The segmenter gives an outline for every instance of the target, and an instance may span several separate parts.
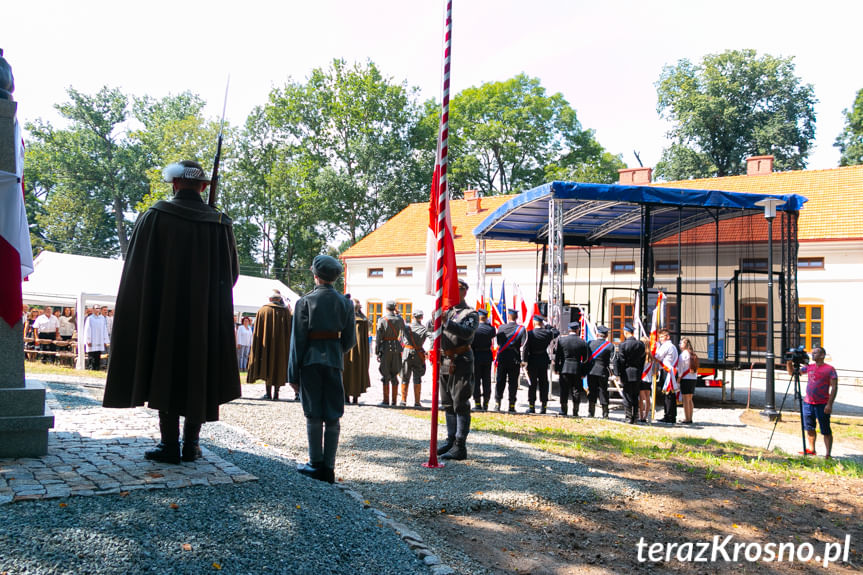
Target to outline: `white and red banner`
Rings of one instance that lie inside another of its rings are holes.
[[[533,319],[534,315],[539,315],[539,307],[537,303],[526,299],[519,285],[513,282],[515,292],[514,299],[514,308],[519,312],[521,323],[528,331],[533,331]]]
[[[15,133],[15,140],[18,144],[18,152],[16,156],[16,172],[12,173],[0,171],[0,317],[11,327],[22,319],[22,298],[21,281],[33,272],[33,259],[23,193],[23,170],[24,150],[19,127],[16,122]]]

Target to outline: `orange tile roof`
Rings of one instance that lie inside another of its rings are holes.
[[[801,211],[798,226],[799,241],[854,239],[863,239],[863,165],[823,170],[777,172],[763,175],[737,176],[658,183],[653,186],[770,194],[796,193],[809,198]],[[428,202],[410,204],[402,211],[343,253],[342,258],[418,255],[425,253],[428,221]],[[455,229],[455,247],[457,253],[475,253],[476,245],[472,230],[493,211],[514,196],[510,194],[482,197],[480,213],[467,215],[467,200],[452,200],[451,205],[452,222]],[[744,231],[757,237],[766,237],[766,224],[749,218],[720,222],[720,238],[739,238]],[[536,247],[527,242],[488,240],[486,246],[488,252],[532,250]],[[713,241],[714,235],[713,226],[709,225],[710,230],[698,232],[698,238]]]
[[[800,241],[863,239],[863,165],[848,167],[820,170],[777,172],[762,175],[738,176],[680,181],[652,184],[656,186],[695,189],[707,189],[749,193],[780,194],[796,193],[808,199],[800,213],[798,224],[798,237]],[[734,232],[723,230],[720,223],[720,235]],[[766,229],[760,233],[766,237]]]
[[[377,229],[360,240],[341,255],[343,259],[380,256],[400,256],[425,254],[429,212],[427,202],[411,204]],[[467,200],[452,200],[450,204],[451,218],[455,233],[454,244],[457,253],[476,253],[476,241],[471,231],[501,205],[516,196],[512,195],[485,196],[481,200],[481,210],[475,214],[467,214]],[[529,243],[498,240],[487,240],[486,245],[487,251],[522,251],[536,247]]]

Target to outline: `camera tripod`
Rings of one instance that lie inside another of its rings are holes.
[[[781,414],[789,391],[792,384],[794,384],[794,397],[798,403],[800,418],[802,445],[803,447],[802,452],[805,457],[807,453],[806,437],[803,416],[802,395],[800,385],[800,363],[794,360],[792,376],[789,379],[788,385],[781,404],[778,411],[779,415],[776,419],[766,448],[769,450],[776,427],[781,419]]]

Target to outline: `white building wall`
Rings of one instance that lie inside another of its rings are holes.
[[[800,244],[798,257],[824,257],[824,270],[801,270],[798,274],[799,304],[824,304],[824,329],[823,344],[828,352],[828,360],[838,368],[863,371],[863,355],[857,352],[857,334],[863,315],[860,311],[860,296],[863,292],[863,241],[842,242],[805,242]],[[585,306],[590,303],[592,316],[598,323],[603,317],[601,306],[603,287],[625,288],[608,292],[604,317],[608,320],[610,302],[629,299],[639,286],[640,265],[637,248],[594,248],[589,252],[569,246],[565,251],[564,302]],[[346,286],[349,293],[361,301],[365,310],[369,302],[383,303],[390,299],[411,304],[413,310],[422,309],[429,320],[435,299],[425,294],[425,255],[366,258],[351,258],[346,261]],[[500,296],[501,283],[505,280],[507,301],[510,305],[514,295],[513,283],[518,282],[526,299],[533,300],[535,296],[539,257],[535,248],[521,251],[487,253],[487,266],[501,265],[500,275],[487,275],[484,293],[488,299],[489,282],[493,286],[495,302]],[[707,291],[714,280],[714,245],[685,249],[683,253],[684,291]],[[721,245],[720,250],[719,282],[723,285],[738,267],[740,258],[746,256],[737,245]],[[468,303],[473,305],[478,297],[476,254],[457,254],[457,265],[466,267],[466,275],[461,276],[469,282]],[[766,301],[766,279],[750,283],[741,298]],[[693,316],[684,318],[684,322],[708,326],[712,312],[709,307],[699,305]],[[675,288],[676,274],[657,274],[654,282],[672,294]],[[656,249],[656,259],[677,259],[676,246]],[[634,262],[632,273],[612,273],[612,262]],[[397,277],[399,267],[412,267],[412,277]],[[383,268],[383,277],[368,277],[368,268]],[[778,270],[780,256],[777,245],[773,260]],[[707,342],[702,340],[696,348],[705,348]],[[778,291],[775,300],[779,315]],[[725,296],[731,299],[730,287]]]

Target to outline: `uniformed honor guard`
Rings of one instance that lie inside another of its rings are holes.
[[[411,324],[405,327],[403,341],[404,345],[402,360],[401,406],[406,406],[408,384],[413,380],[414,396],[413,407],[421,408],[421,382],[426,370],[426,352],[424,347],[428,334],[428,330],[422,322],[424,313],[420,310],[412,313],[413,320]]]
[[[473,396],[476,409],[488,410],[488,406],[491,396],[491,369],[493,360],[492,343],[496,335],[496,329],[487,322],[488,311],[482,309],[477,310],[479,321],[472,345],[474,356],[474,387]]]
[[[397,405],[397,401],[399,377],[402,367],[402,347],[400,341],[405,329],[404,319],[396,312],[396,302],[391,300],[386,302],[387,313],[378,320],[376,329],[375,350],[376,356],[379,362],[379,371],[381,375],[383,388],[383,398],[381,405]],[[390,401],[390,386],[392,392]]]
[[[200,457],[199,432],[203,422],[219,420],[219,406],[241,396],[239,373],[236,359],[232,289],[240,273],[231,219],[208,204],[202,196],[211,179],[196,161],[183,161],[164,168],[163,177],[174,186],[171,200],[159,201],[138,218],[131,236],[118,292],[107,378],[103,403],[105,407],[128,408],[143,405],[158,410],[161,441],[155,449],[145,453],[146,459],[168,463],[191,462]],[[179,443],[179,417],[184,417],[182,454]]]
[[[515,414],[520,369],[521,349],[526,336],[524,326],[517,323],[518,315],[517,310],[508,310],[508,322],[499,328],[497,335],[498,351],[496,360],[497,372],[495,395],[496,403],[495,409],[500,412],[504,389],[508,386],[509,412]]]
[[[554,361],[554,370],[560,374],[560,391],[561,415],[566,416],[568,412],[568,400],[572,398],[573,404],[572,415],[577,417],[583,393],[582,378],[586,374],[589,358],[589,350],[588,345],[580,336],[580,321],[568,323],[569,333],[559,338],[556,347]]]
[[[353,299],[355,314],[356,344],[344,357],[343,384],[345,391],[345,400],[354,404],[358,404],[358,397],[370,387],[369,368],[370,355],[369,350],[369,320],[363,312],[359,300]]]
[[[440,399],[440,407],[444,410],[447,428],[447,442],[438,447],[437,453],[444,459],[463,460],[467,458],[466,441],[470,428],[471,415],[470,410],[470,400],[473,389],[474,359],[471,345],[479,322],[477,312],[468,306],[464,300],[469,286],[464,280],[458,279],[460,302],[445,311],[442,320],[440,379],[439,393]]]
[[[610,361],[614,348],[613,344],[608,339],[608,328],[604,326],[597,326],[598,338],[589,342],[590,356],[590,369],[588,375],[588,411],[589,417],[593,417],[595,413],[595,405],[598,398],[601,408],[603,418],[609,418],[609,405],[608,382],[610,373],[609,368]]]
[[[340,419],[344,413],[344,389],[342,383],[343,356],[354,347],[356,340],[354,307],[351,300],[336,291],[332,285],[343,271],[339,261],[331,256],[319,255],[314,258],[311,269],[316,287],[297,302],[294,310],[288,370],[288,381],[299,386],[300,399],[307,424],[309,462],[296,468],[301,474],[330,483],[335,481],[334,467],[340,432]]]
[[[533,320],[534,329],[528,332],[525,345],[522,354],[522,367],[526,367],[529,379],[528,398],[528,413],[535,413],[536,396],[538,388],[541,405],[540,414],[546,414],[547,409],[549,385],[548,376],[548,369],[550,362],[550,358],[548,354],[548,348],[559,333],[556,329],[544,327],[544,318],[540,315],[534,315]]]
[[[646,353],[644,344],[635,338],[632,326],[624,325],[624,341],[618,345],[615,370],[622,381],[623,392],[624,418],[627,423],[634,424],[639,414],[639,394]]]

